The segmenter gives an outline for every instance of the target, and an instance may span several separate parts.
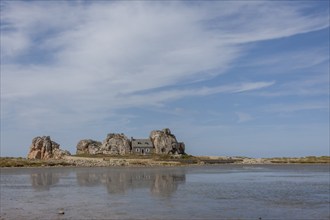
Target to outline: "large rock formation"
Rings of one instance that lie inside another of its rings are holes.
[[[100,142],[89,139],[87,139],[79,141],[76,147],[77,149],[76,154],[90,154],[94,155],[100,153],[102,153],[101,150],[102,143]]]
[[[171,133],[170,129],[166,128],[161,131],[159,130],[155,130],[150,133],[150,138],[155,148],[155,153],[158,154],[184,154],[184,144],[182,143],[177,142],[175,135],[171,134]]]
[[[103,142],[101,148],[101,152],[104,154],[119,155],[117,154],[122,155],[129,154],[131,151],[131,145],[130,140],[123,134],[121,134],[109,133],[106,138]]]
[[[96,141],[88,139],[82,140],[78,142],[77,147],[77,155],[82,154],[88,154],[93,155],[97,154],[114,155],[123,155],[127,154],[132,153],[132,144],[130,140],[123,134],[113,133],[109,133],[103,143]],[[154,153],[159,154],[185,154],[185,148],[184,143],[178,142],[175,136],[171,133],[170,129],[167,128],[162,130],[155,130],[150,133],[150,139],[152,142],[154,149]]]
[[[71,155],[68,151],[60,149],[60,145],[57,143],[51,140],[49,136],[45,136],[41,137],[35,137],[32,141],[28,155],[28,159],[51,159],[49,158],[59,159],[66,155]]]

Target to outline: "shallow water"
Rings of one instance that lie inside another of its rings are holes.
[[[0,219],[260,219],[330,219],[330,210],[329,165],[220,165],[213,166],[162,168],[34,168],[13,168],[1,169],[1,198]],[[58,214],[59,210],[63,210],[66,214],[62,215]]]

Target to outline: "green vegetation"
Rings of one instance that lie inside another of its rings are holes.
[[[181,158],[184,159],[194,159],[195,157],[191,155],[185,154],[184,155],[183,154]]]
[[[31,160],[19,157],[20,158],[6,157],[1,157],[0,160],[0,167],[40,167],[59,166],[73,166],[74,164],[66,162],[67,161],[61,160]]]
[[[306,164],[320,163],[318,164],[330,163],[330,156],[322,156],[318,157],[314,156],[306,156],[308,157],[294,158],[288,158],[284,157],[280,158],[270,158],[271,163],[300,163]]]

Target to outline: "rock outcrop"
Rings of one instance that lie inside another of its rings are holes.
[[[79,141],[76,147],[77,149],[76,153],[77,155],[82,154],[89,154],[94,155],[100,153],[102,153],[101,150],[102,143],[101,142],[89,139],[85,139],[80,141]]]
[[[159,130],[155,130],[150,133],[150,138],[155,148],[155,153],[158,154],[184,154],[184,152],[185,148],[183,143],[181,143],[177,142],[175,135],[171,134],[171,133],[170,129],[166,128],[161,131]]]
[[[76,149],[77,149],[76,154],[88,154],[93,155],[97,154],[112,155],[124,155],[137,152],[131,150],[134,148],[134,141],[129,140],[123,133],[109,133],[103,142],[103,143],[93,140],[89,139],[85,139],[78,142]],[[171,133],[170,129],[166,128],[162,130],[155,130],[150,133],[150,139],[152,144],[148,149],[153,146],[154,150],[151,151],[156,154],[185,154],[185,146],[183,142],[178,142],[175,136]]]
[[[68,151],[60,149],[60,145],[57,143],[51,140],[49,136],[44,136],[42,137],[35,137],[32,141],[28,155],[28,159],[49,159],[53,158],[55,159],[59,159],[66,155],[71,155]]]
[[[131,145],[130,140],[123,134],[121,134],[109,133],[106,138],[103,142],[101,148],[101,152],[104,154],[118,155],[122,155],[129,154],[131,151]]]
[[[185,154],[185,146],[184,142],[178,142],[177,146],[175,150],[178,154]]]

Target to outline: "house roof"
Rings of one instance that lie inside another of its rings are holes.
[[[132,147],[153,147],[153,145],[150,139],[133,139],[132,142]]]

